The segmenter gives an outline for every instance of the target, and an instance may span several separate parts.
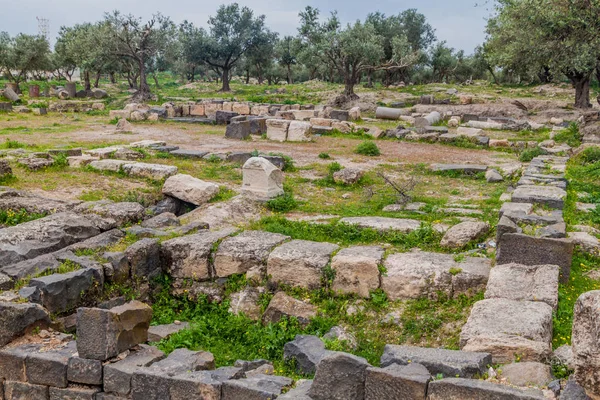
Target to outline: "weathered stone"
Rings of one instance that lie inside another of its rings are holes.
[[[318,365],[323,358],[331,352],[325,349],[325,344],[321,339],[315,336],[303,335],[296,335],[294,340],[285,344],[284,349],[284,360],[294,362],[298,373],[307,375],[314,374]]]
[[[3,346],[27,332],[37,327],[44,327],[49,325],[50,321],[48,313],[40,305],[28,303],[18,303],[0,302],[0,346]]]
[[[180,226],[181,224],[175,213],[165,212],[142,222],[141,226],[148,228],[163,228],[175,226]]]
[[[591,254],[596,254],[600,253],[600,242],[597,237],[585,232],[569,232],[568,236],[575,244],[579,246],[585,251]]]
[[[65,250],[75,251],[76,250],[95,250],[107,247],[117,242],[126,235],[119,229],[113,229],[72,245],[68,246]]]
[[[502,298],[514,300],[537,301],[544,302],[556,310],[558,302],[558,295],[559,267],[554,265],[542,265],[530,266],[511,263],[498,265],[491,270],[485,295],[485,299]]]
[[[197,205],[201,205],[206,203],[212,199],[219,191],[219,186],[213,183],[203,181],[188,175],[182,174],[178,174],[167,179],[162,189],[162,193],[179,199],[183,201]]]
[[[506,379],[508,383],[517,386],[536,386],[541,388],[546,386],[554,379],[550,365],[537,362],[521,362],[504,365],[500,368],[502,369],[501,378]]]
[[[438,292],[442,292],[449,296],[456,296],[460,294],[475,294],[485,289],[491,266],[490,260],[472,257],[467,257],[461,262],[455,261],[452,255],[446,254],[415,251],[407,253],[399,253],[388,256],[384,263],[387,272],[382,278],[382,288],[391,300],[423,298],[424,297],[436,297]]]
[[[133,400],[156,400],[169,399],[170,393],[170,389],[178,382],[172,377],[191,371],[196,371],[214,369],[214,358],[211,353],[201,351],[195,352],[185,349],[177,349],[166,358],[153,364],[148,369],[139,369],[134,372],[131,381],[131,392]]]
[[[223,382],[221,400],[236,400],[240,399],[249,400],[268,400],[277,398],[281,393],[284,387],[291,385],[293,381],[289,378],[281,376],[257,375],[250,378],[235,380],[230,380]]]
[[[277,247],[270,255],[267,262],[267,272],[273,282],[286,284],[299,287],[312,288],[320,287],[323,269],[328,265],[332,253],[340,247],[334,244],[316,242],[301,240],[294,240]]]
[[[492,353],[493,363],[511,363],[518,357],[523,361],[543,361],[549,358],[551,353],[552,323],[552,307],[542,302],[519,301],[504,299],[488,299],[476,303],[473,307],[468,321],[463,327],[460,338],[461,349],[465,351],[485,352]]]
[[[310,319],[316,316],[316,312],[317,310],[315,306],[308,304],[289,296],[283,292],[277,292],[273,297],[263,315],[262,320],[265,324],[278,322],[285,317],[294,317],[303,325],[307,325],[310,321]]]
[[[127,148],[121,148],[114,152],[112,156],[113,157],[120,160],[126,160],[133,161],[138,160],[143,158],[144,156],[143,154],[137,151]]]
[[[230,303],[229,312],[236,314],[242,313],[253,320],[259,320],[261,316],[260,296],[261,292],[260,290],[252,287],[247,287],[241,291],[232,294],[230,298]]]
[[[109,363],[104,366],[103,374],[104,390],[107,392],[111,392],[123,395],[128,395],[131,390],[131,379],[134,372],[143,367],[147,367],[165,357],[164,353],[156,348],[150,346],[142,345],[137,349],[129,353],[125,358],[114,363]]]
[[[80,357],[103,361],[113,357],[124,351],[147,341],[148,329],[152,314],[152,308],[138,301],[133,301],[124,305],[108,310],[104,310],[96,308],[80,308],[77,312],[77,349]]]
[[[562,209],[567,195],[566,191],[555,186],[533,185],[519,185],[512,194],[512,202],[521,203],[527,203],[547,205],[548,207]]]
[[[345,168],[339,171],[338,171],[333,174],[333,178],[336,183],[347,185],[351,185],[356,183],[363,177],[364,173],[362,170],[353,168]]]
[[[477,375],[483,375],[492,361],[492,356],[488,353],[484,353],[460,351],[451,350],[400,345],[386,345],[381,360],[381,366],[385,367],[396,364],[399,365],[407,365],[414,363],[423,364],[432,375],[442,374],[447,377],[455,377],[472,378]]]
[[[176,278],[189,278],[200,281],[210,279],[210,270],[209,259],[213,245],[222,239],[233,233],[234,229],[223,229],[225,230],[211,232],[206,231],[191,235],[180,237],[163,242],[161,246],[161,254],[168,269],[172,276]]]
[[[572,346],[568,345],[563,345],[554,350],[552,357],[552,361],[559,364],[566,366],[570,369],[574,369],[574,357],[572,349]]]
[[[368,367],[367,371],[365,385],[365,400],[396,399],[404,399],[425,400],[427,392],[427,386],[431,379],[431,375],[427,369],[423,365],[415,363],[402,366],[395,364],[382,368]]]
[[[149,279],[158,275],[161,273],[160,243],[158,239],[151,239],[147,238],[136,242],[130,246],[124,251],[130,266],[131,276]]]
[[[431,166],[433,171],[439,172],[456,171],[461,172],[466,174],[470,174],[485,173],[487,170],[487,166],[483,165],[467,164],[435,164]]]
[[[145,216],[145,210],[143,206],[136,202],[123,202],[115,203],[108,201],[100,201],[96,202],[89,202],[83,203],[74,209],[75,212],[84,213],[93,213],[106,218],[111,218],[115,220],[118,225],[123,225],[127,223],[134,223],[140,221]]]
[[[26,167],[32,171],[36,171],[50,166],[54,164],[54,160],[46,158],[33,157],[31,158],[26,158],[17,160],[19,164]]]
[[[234,274],[243,274],[254,268],[266,269],[266,260],[273,248],[282,243],[290,237],[273,233],[258,231],[245,231],[239,235],[225,239],[220,245],[215,256],[214,264],[217,277],[227,277]]]
[[[208,153],[207,151],[189,150],[183,149],[179,149],[181,150],[177,150],[170,152],[170,155],[180,158],[201,159],[207,155]]]
[[[399,108],[377,107],[376,112],[376,118],[379,119],[398,120],[402,116],[410,115],[410,111],[407,109]]]
[[[22,382],[6,381],[4,384],[4,396],[5,400],[49,400],[49,390],[48,386],[31,384]]]
[[[39,344],[27,344],[16,347],[6,348],[0,351],[0,381],[17,381],[24,382],[27,380],[26,371],[26,359],[29,353],[37,353],[42,346]]]
[[[541,238],[537,238],[522,234],[514,233],[507,233],[502,236],[498,246],[496,261],[497,265],[511,263],[516,263],[524,265],[558,265],[561,269],[561,282],[567,282],[570,276],[570,271],[574,246],[570,240],[563,239]]]
[[[115,128],[115,132],[118,133],[133,133],[134,129],[133,125],[125,118],[131,118],[131,113],[127,113],[127,116],[123,116],[117,123]]]
[[[102,171],[106,171],[119,172],[124,164],[128,164],[128,161],[122,160],[104,159],[96,161],[92,161],[88,164],[91,168]]]
[[[267,127],[267,137],[269,140],[273,140],[282,142],[287,140],[288,133],[288,129],[290,125],[290,121],[281,119],[267,119],[266,123]]]
[[[309,397],[308,393],[312,384],[312,380],[301,380],[296,381],[295,387],[286,393],[276,397],[280,400],[313,400]]]
[[[428,400],[486,400],[490,399],[499,400],[545,400],[542,391],[522,390],[505,385],[479,380],[459,378],[448,378],[440,380],[430,382],[428,389]]]
[[[365,393],[365,382],[367,373],[368,363],[364,358],[358,357],[350,354],[338,352],[332,352],[321,360],[317,368],[314,380],[309,392],[309,396],[315,400],[360,400],[364,399]]]
[[[266,159],[261,157],[252,157],[243,165],[243,177],[242,192],[246,195],[257,200],[268,200],[284,194],[283,187],[283,174],[281,170],[276,167]]]
[[[490,227],[488,223],[484,222],[463,222],[453,226],[446,232],[440,243],[441,246],[456,249],[464,247],[469,243],[475,240],[480,239],[489,232]]]
[[[232,122],[227,126],[225,136],[226,138],[240,140],[246,140],[250,136],[251,132],[251,125],[250,121],[238,121],[236,122]]]
[[[94,385],[102,385],[103,379],[103,369],[102,362],[98,360],[94,360],[77,357],[71,357],[68,362],[67,377],[68,381],[81,384]]]
[[[123,171],[128,175],[136,177],[147,178],[151,179],[160,180],[165,179],[176,174],[177,174],[178,168],[175,166],[171,166],[159,164],[137,163],[133,164],[126,164],[122,166]]]
[[[376,217],[348,217],[346,218],[342,218],[339,222],[344,224],[355,225],[362,228],[374,229],[381,232],[396,231],[403,233],[409,233],[420,228],[421,226],[421,222],[416,220],[396,218]]]
[[[223,374],[217,371],[187,371],[181,374],[173,376],[170,380],[171,381],[169,395],[169,400],[186,400],[198,398],[204,400],[221,400],[221,393],[222,383],[233,377],[227,374]]]
[[[177,324],[175,323],[163,325],[150,326],[148,332],[148,342],[158,342],[169,337],[174,334],[182,330],[186,329],[190,326],[188,322],[181,322]]]
[[[572,345],[575,369],[575,376],[577,383],[583,387],[592,399],[600,398],[600,332],[598,329],[600,322],[600,291],[596,290],[585,293],[580,296],[575,304],[574,313],[572,339]]]
[[[49,400],[97,400],[96,394],[98,394],[102,389],[98,387],[90,387],[72,386],[74,387],[61,388],[49,387]]]
[[[366,298],[370,297],[370,292],[379,288],[380,284],[380,273],[379,269],[383,258],[384,252],[383,248],[372,246],[358,246],[344,249],[343,249],[335,255],[332,261],[331,266],[336,273],[333,283],[332,290],[347,294],[353,293]]]
[[[289,124],[288,130],[287,141],[297,141],[295,142],[310,141],[312,138],[312,130],[310,122],[296,121],[291,121],[290,126]]]
[[[231,119],[239,115],[239,114],[235,112],[216,110],[215,116],[215,120],[217,125],[226,125],[230,123]],[[208,112],[207,110],[207,114],[208,116]]]
[[[62,313],[70,311],[77,307],[85,296],[94,291],[101,290],[104,282],[104,276],[103,271],[100,266],[100,269],[90,268],[85,268],[71,272],[62,274],[54,274],[47,276],[31,279],[29,285],[39,289],[41,296],[41,304],[51,313]]]
[[[494,169],[490,169],[486,172],[485,176],[488,183],[493,183],[502,182],[504,179],[500,173],[496,170]]]
[[[441,115],[438,111],[434,111],[423,117],[420,117],[415,119],[415,127],[420,128],[434,125],[441,120]]]
[[[67,375],[68,363],[70,358],[76,351],[74,342],[70,342],[66,347],[57,350],[53,350],[45,352],[33,352],[28,355],[25,362],[26,366],[27,381],[30,383],[63,388],[68,386]]]
[[[575,375],[571,375],[568,380],[564,388],[560,394],[560,400],[594,400],[587,395],[585,389],[578,384],[574,376]]]

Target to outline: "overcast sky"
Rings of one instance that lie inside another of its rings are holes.
[[[477,6],[477,0],[331,0],[327,2],[310,0],[241,0],[237,3],[250,7],[255,13],[266,15],[267,25],[273,30],[282,34],[295,34],[299,23],[298,12],[308,5],[319,8],[323,16],[336,9],[343,22],[351,22],[357,19],[364,19],[368,13],[378,11],[389,15],[396,14],[408,8],[415,8],[426,16],[430,24],[435,28],[438,39],[447,41],[449,45],[457,49],[464,49],[469,55],[477,45],[483,42],[486,19],[490,14],[489,6]],[[17,1],[2,1],[2,11],[0,15],[0,31],[8,31],[12,36],[20,33],[35,34],[39,31],[36,16],[50,19],[50,35],[52,44],[60,26],[86,22],[93,22],[102,18],[103,13],[116,9],[139,16],[146,17],[157,11],[171,17],[177,24],[185,19],[205,27],[209,16],[214,14],[221,1],[191,0],[177,0],[173,1],[155,0],[21,0]]]

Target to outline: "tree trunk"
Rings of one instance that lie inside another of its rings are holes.
[[[355,80],[350,77],[345,80],[344,95],[349,99],[354,100],[360,98],[354,92]]]
[[[575,101],[575,108],[589,108],[592,106],[590,102],[590,80],[589,76],[585,76],[585,77],[578,80],[574,81],[574,86],[576,90]]]
[[[99,70],[96,75],[95,84],[94,82],[94,87],[97,88],[99,87],[99,81],[101,77],[101,74]]]
[[[195,71],[196,67],[194,65],[191,69],[191,77],[190,82],[192,82],[192,84],[195,80]]]
[[[110,72],[109,75],[110,80],[111,84],[116,84],[115,72],[114,74],[114,72]]]
[[[246,85],[248,85],[250,81],[250,70],[248,67],[246,70],[246,77],[245,81]]]
[[[91,90],[90,74],[89,71],[85,71],[84,74],[84,89],[86,92]]]
[[[373,81],[372,77],[373,71],[372,69],[369,69],[367,73],[367,82],[366,87],[371,88],[373,87]]]
[[[551,82],[553,77],[551,75],[549,67],[545,66],[544,66],[538,75],[538,77],[543,84],[549,83]]]
[[[157,88],[161,88],[160,87],[157,76],[156,75],[156,74],[151,75],[153,76],[153,79],[155,83],[155,87]]]
[[[287,67],[287,80],[288,84],[293,84],[293,78],[291,68],[291,64],[288,64]]]
[[[231,91],[229,83],[229,69],[225,68],[223,68],[222,77],[222,87],[221,91],[223,92],[227,92]]]

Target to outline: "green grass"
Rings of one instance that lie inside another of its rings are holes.
[[[356,153],[361,155],[370,156],[379,156],[381,153],[376,143],[371,140],[366,140],[361,143],[356,147],[355,152]]]
[[[568,128],[561,131],[557,133],[554,137],[555,142],[565,143],[574,148],[575,148],[581,145],[581,139],[578,126],[576,123],[571,123]]]
[[[12,210],[0,210],[0,226],[14,226],[26,222],[32,221],[47,216],[43,213],[30,213],[24,209],[18,210]]]

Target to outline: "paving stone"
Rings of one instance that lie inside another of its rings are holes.
[[[110,201],[96,201],[83,203],[75,207],[74,211],[80,213],[94,213],[106,218],[111,218],[115,220],[118,226],[119,226],[129,223],[135,223],[143,219],[145,215],[145,210],[143,206],[136,202],[122,202],[114,203]]]
[[[554,265],[544,265],[530,266],[511,263],[498,265],[491,269],[485,296],[486,299],[498,298],[502,298],[514,300],[537,301],[544,302],[556,310],[558,302],[559,267]]]
[[[103,372],[104,378],[104,390],[108,392],[112,392],[123,395],[128,395],[131,390],[131,379],[134,373],[140,368],[148,367],[155,362],[159,361],[165,357],[164,353],[155,347],[142,345],[136,350],[131,352],[123,359],[117,362],[105,364]]]
[[[230,380],[223,383],[221,400],[236,400],[240,399],[249,400],[268,400],[277,398],[281,393],[284,387],[291,385],[293,381],[289,378],[281,376],[258,375],[251,378],[235,380]]]
[[[477,302],[473,307],[469,319],[463,327],[460,337],[460,348],[465,351],[486,352],[492,354],[493,363],[509,363],[514,361],[518,355],[521,361],[543,361],[549,358],[551,354],[552,322],[552,307],[542,302],[519,301],[504,299],[488,299]]]
[[[513,363],[501,366],[501,379],[506,379],[509,384],[522,387],[535,386],[542,388],[546,387],[554,378],[552,374],[552,370],[550,365],[537,362],[521,362],[517,363]]]
[[[443,374],[446,377],[457,377],[472,378],[477,375],[483,375],[492,361],[492,356],[488,353],[471,352],[431,348],[426,348],[404,345],[386,345],[381,360],[381,366],[385,367],[396,364],[399,365],[408,365],[412,363],[422,364],[433,375]]]
[[[427,369],[423,365],[416,363],[402,366],[395,364],[382,368],[368,367],[367,371],[365,385],[365,400],[396,399],[421,399],[425,400],[427,392],[427,386],[431,379],[431,375]]]
[[[561,209],[564,207],[564,202],[566,199],[567,194],[565,190],[553,186],[535,185],[521,185],[516,188],[512,195],[512,202],[523,203],[542,204],[552,208]]]
[[[5,400],[49,400],[49,390],[48,386],[31,384],[22,382],[6,381],[4,384],[4,396]]]
[[[267,274],[271,276],[271,280],[276,283],[281,283],[298,287],[313,288],[320,287],[323,270],[329,263],[332,253],[340,247],[330,243],[325,243],[300,240],[293,240],[293,241],[285,243],[275,249],[270,255],[267,262]]]
[[[90,385],[102,385],[103,381],[103,374],[102,376],[103,369],[102,362],[98,360],[94,360],[77,357],[71,357],[68,362],[67,376],[67,380],[71,382]]]
[[[129,163],[122,166],[122,169],[127,175],[135,177],[147,178],[157,180],[161,180],[177,174],[178,168],[175,166],[171,166],[159,164],[137,163]]]
[[[294,340],[285,344],[284,347],[284,360],[288,361],[292,361],[296,364],[296,369],[299,374],[310,375],[315,373],[318,365],[323,358],[331,352],[325,349],[325,345],[323,341],[316,336],[306,335],[296,335]]]
[[[367,228],[374,229],[381,232],[397,231],[403,233],[408,233],[421,228],[421,222],[417,220],[396,218],[376,217],[346,217],[348,218],[343,218],[338,222],[350,225],[355,225],[362,228]]]
[[[77,348],[80,357],[103,361],[116,356],[122,352],[147,341],[147,333],[153,310],[145,304],[138,301],[133,301],[123,305],[107,310],[96,308],[78,308],[77,313]]]
[[[173,156],[180,158],[201,159],[209,153],[209,152],[205,151],[193,150],[180,149],[178,150],[172,151],[169,153]]]
[[[570,275],[570,271],[574,246],[570,240],[565,239],[537,238],[522,234],[514,233],[507,233],[502,236],[498,246],[496,261],[498,265],[511,263],[515,263],[525,265],[556,265],[560,267],[561,271],[561,282],[568,282]]]
[[[381,286],[390,300],[413,299],[427,297],[435,297],[439,291],[451,296],[456,296],[460,294],[475,294],[485,289],[491,266],[491,260],[473,257],[466,257],[460,262],[455,261],[454,256],[447,254],[414,251],[407,253],[397,253],[388,256],[384,262],[384,266],[387,272],[381,278],[382,284]]]
[[[365,384],[367,369],[370,366],[364,358],[358,357],[351,354],[338,352],[332,352],[321,360],[317,368],[315,376],[308,395],[314,400],[357,400],[364,399],[365,393]]]
[[[527,215],[532,213],[533,209],[533,204],[529,203],[522,203],[504,202],[499,212],[499,216],[502,217],[504,214],[511,218],[516,216]]]
[[[45,327],[50,324],[50,320],[48,312],[38,304],[26,303],[22,303],[0,302],[0,346],[3,346],[27,332],[37,327]]]
[[[465,246],[472,241],[481,239],[490,231],[490,225],[486,222],[477,221],[479,222],[463,222],[453,226],[445,233],[440,243],[440,246],[448,248],[458,249]]]
[[[214,258],[214,264],[217,277],[227,277],[234,274],[243,274],[254,268],[266,270],[266,261],[271,251],[278,245],[289,239],[289,237],[279,234],[260,231],[245,231],[240,234],[226,239],[221,242]]]
[[[161,255],[172,276],[176,278],[190,278],[198,281],[207,280],[211,277],[209,260],[213,246],[220,240],[235,232],[235,229],[224,229],[220,231],[206,231],[165,241],[161,245]]]
[[[435,164],[431,167],[433,171],[439,172],[454,171],[458,171],[463,173],[470,174],[483,173],[487,171],[488,167],[484,165],[466,164]]]
[[[282,317],[293,317],[297,318],[300,324],[306,326],[310,321],[313,318],[317,315],[317,310],[315,306],[310,304],[305,303],[290,296],[281,291],[276,293],[271,300],[262,317],[263,323],[276,323],[280,321]]]
[[[188,322],[181,322],[178,324],[174,324],[176,323],[162,325],[150,326],[148,332],[148,342],[158,342],[169,337],[174,334],[182,330],[186,329],[190,326]]]
[[[522,390],[505,385],[478,380],[459,378],[447,378],[440,380],[430,382],[428,390],[428,400],[486,400],[490,399],[499,400],[544,400],[545,398],[541,391],[529,390]]]
[[[332,290],[347,294],[353,293],[366,298],[370,297],[370,292],[379,288],[380,284],[380,273],[379,269],[382,263],[384,252],[383,248],[375,246],[357,246],[343,249],[336,254],[332,260],[331,267],[336,273],[333,283]]]
[[[92,161],[88,164],[91,168],[102,171],[109,171],[116,172],[120,171],[123,165],[130,163],[130,161],[122,160],[104,159],[96,161]]]

